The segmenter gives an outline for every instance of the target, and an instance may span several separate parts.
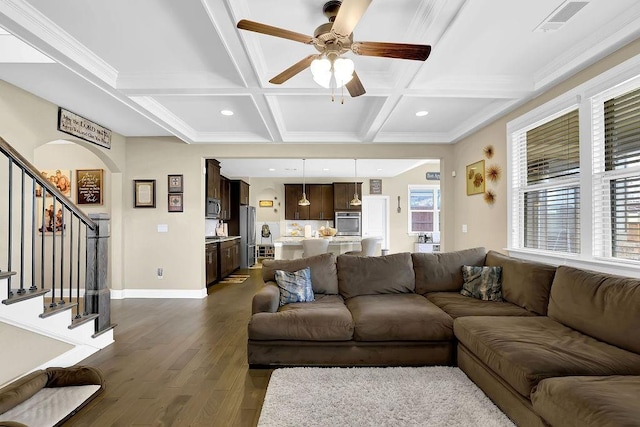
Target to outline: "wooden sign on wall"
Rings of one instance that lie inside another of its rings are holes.
[[[108,149],[111,149],[111,141],[112,131],[72,112],[59,107],[58,116],[58,130],[67,134],[78,137],[82,139]]]
[[[86,170],[76,170],[76,196],[77,204],[82,205],[103,205],[103,169],[88,169]]]

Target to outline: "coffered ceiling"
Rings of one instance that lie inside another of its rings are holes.
[[[452,143],[556,83],[640,36],[640,4],[637,0],[539,1],[486,0],[373,0],[354,31],[354,40],[431,44],[432,54],[425,62],[362,56],[348,53],[367,93],[355,99],[337,89],[332,103],[330,90],[317,86],[307,69],[280,86],[269,83],[271,78],[316,50],[310,45],[236,29],[238,20],[247,19],[313,36],[314,29],[328,20],[322,13],[323,0],[109,0],[0,0],[0,24],[8,33],[0,35],[0,78],[127,136],[175,135],[188,143],[325,143]],[[560,6],[584,6],[557,31],[533,31]],[[221,110],[232,110],[233,116],[222,116]],[[424,117],[415,116],[417,111],[429,111]]]

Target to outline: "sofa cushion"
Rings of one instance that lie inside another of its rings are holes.
[[[486,258],[486,266],[498,266],[502,267],[502,295],[503,299],[541,315],[546,315],[549,301],[549,295],[552,283],[555,275],[556,267],[541,263],[523,260],[501,254],[494,251],[488,251]]]
[[[436,292],[426,294],[427,299],[435,304],[453,318],[468,316],[535,316],[537,315],[517,305],[508,302],[488,301],[481,300],[464,296],[456,292]]]
[[[600,427],[605,426],[631,426],[640,424],[640,376],[579,376],[575,377],[550,378],[541,381],[532,392],[531,399],[534,410],[551,425],[564,426],[572,425]]]
[[[502,301],[501,282],[500,283],[501,267],[495,266],[465,266],[462,267],[463,275],[463,287],[460,293],[461,295],[487,301]]]
[[[310,275],[310,267],[294,272],[288,272],[281,270],[276,270],[275,274],[276,280],[279,290],[279,307],[289,303],[304,302],[310,302],[314,300],[314,295]]]
[[[640,375],[640,355],[619,348],[597,340],[565,326],[547,317],[540,316],[530,317],[508,317],[488,316],[486,317],[467,317],[457,318],[454,322],[454,331],[459,343],[463,345],[482,362],[523,396],[528,398],[532,388],[543,379],[553,377],[577,375]]]
[[[355,329],[353,338],[358,341],[445,341],[453,339],[452,318],[422,296],[415,294],[388,294],[386,295],[368,295],[358,296],[347,300],[346,304],[353,317]]]
[[[314,293],[325,294],[338,294],[338,283],[335,254],[328,253],[311,257],[293,260],[263,260],[262,265],[262,277],[264,282],[275,281],[275,271],[278,270],[293,272],[309,267],[311,271],[311,280]]]
[[[346,255],[339,256],[337,260],[339,291],[344,298],[350,298],[361,295],[405,293],[413,293],[415,288],[415,281],[410,253],[399,253],[390,255],[377,257],[358,257]]]
[[[351,314],[344,304],[344,300],[338,295],[325,295],[319,294],[313,302],[288,304],[279,308],[276,313],[267,313],[263,312],[252,315],[248,328],[249,339],[256,340],[290,340],[323,341],[345,341],[353,339],[353,320]]]
[[[570,327],[603,341],[640,354],[640,334],[639,330],[640,322],[640,280],[581,270],[565,266],[560,266],[557,271],[551,290],[551,298],[549,306],[549,316]]]
[[[463,282],[463,277],[461,267],[465,265],[483,266],[485,262],[486,251],[484,247],[475,248],[451,252],[437,253],[412,253],[413,266],[415,273],[415,285],[416,293],[425,294],[429,292],[452,291],[460,292]]]

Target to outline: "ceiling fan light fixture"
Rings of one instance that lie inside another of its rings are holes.
[[[353,79],[354,68],[354,64],[352,60],[348,58],[336,58],[333,62],[325,56],[313,60],[310,67],[313,78],[316,83],[325,88],[340,88]]]

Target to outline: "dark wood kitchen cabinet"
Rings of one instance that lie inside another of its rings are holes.
[[[243,181],[239,181],[239,195],[240,205],[249,205],[249,193],[250,185],[247,183]]]
[[[339,183],[333,183],[334,211],[361,211],[361,206],[351,206],[350,203],[354,196],[355,188],[355,184],[352,182],[341,182]],[[362,184],[360,181],[357,185],[357,194],[361,201],[362,198]]]
[[[221,279],[227,276],[240,267],[240,239],[231,240],[220,242],[220,277]]]
[[[302,184],[285,184],[285,220],[305,220],[309,219],[309,206],[299,206],[298,202],[302,197]]]
[[[220,181],[220,193],[221,207],[220,220],[229,220],[231,217],[231,187],[230,180],[223,176],[221,176]]]
[[[205,163],[206,165],[205,169],[206,171],[206,197],[209,198],[220,199],[220,181],[221,177],[220,172],[220,162],[214,159],[206,159]]]
[[[206,276],[206,285],[208,286],[212,284],[218,280],[218,243],[217,242],[213,243],[205,244],[205,254]]]
[[[334,201],[333,184],[311,184],[307,186],[307,195],[311,204],[309,207],[309,219],[314,220],[334,220]]]

